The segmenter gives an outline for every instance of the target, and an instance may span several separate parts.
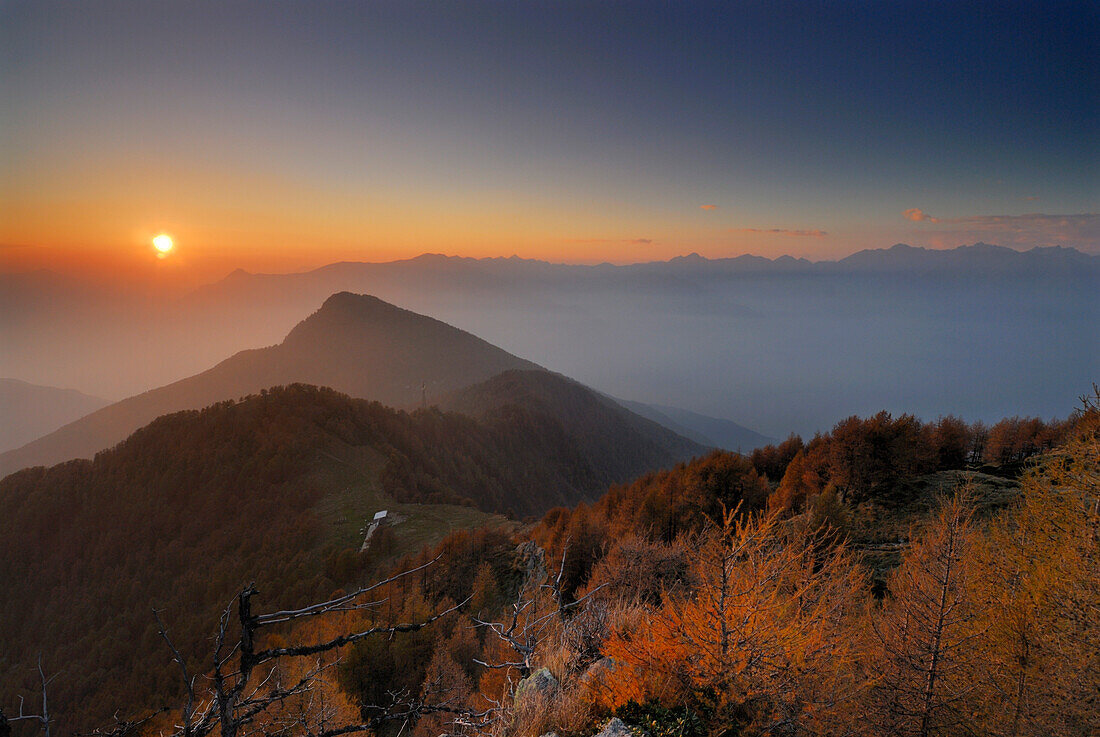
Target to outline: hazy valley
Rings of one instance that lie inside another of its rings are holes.
[[[40,383],[75,387],[100,396],[123,398],[200,372],[238,351],[274,345],[330,295],[340,291],[368,294],[466,330],[511,353],[622,399],[671,406],[728,419],[771,437],[824,430],[848,414],[890,409],[931,418],[946,412],[988,421],[1014,414],[1063,415],[1100,368],[1100,347],[1086,338],[1100,319],[1100,258],[1067,249],[1038,249],[1024,253],[984,245],[939,252],[898,246],[829,262],[745,257],[716,261],[690,257],[630,266],[570,266],[518,259],[469,259],[433,256],[380,264],[342,263],[302,274],[254,275],[241,272],[175,301],[62,286],[48,273],[19,279],[2,290],[21,305],[1,312],[0,335],[12,349],[0,356],[0,376],[39,377]],[[1007,397],[1028,396],[1026,406],[1016,406]]]

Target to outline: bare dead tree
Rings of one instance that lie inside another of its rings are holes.
[[[108,727],[101,727],[80,735],[80,737],[129,737],[140,734],[143,726],[165,712],[167,708],[160,708],[140,718],[131,720],[120,719],[117,712],[114,716],[114,722]]]
[[[41,691],[41,708],[38,714],[24,712],[24,700],[22,696],[19,697],[18,712],[15,716],[6,717],[0,709],[0,730],[7,729],[10,735],[9,722],[24,721],[33,721],[38,723],[40,729],[44,732],[46,737],[51,737],[51,725],[52,719],[49,713],[48,694],[48,685],[56,678],[58,674],[47,677],[42,663],[42,658],[40,654],[37,663],[37,667],[40,679]]]
[[[561,587],[569,548],[569,540],[566,540],[556,575],[549,577],[544,564],[545,552],[533,543],[528,543],[520,549],[527,560],[527,574],[511,607],[511,616],[506,622],[488,622],[474,616],[475,625],[487,628],[510,647],[517,658],[511,660],[491,663],[474,659],[477,664],[490,669],[516,669],[521,679],[529,676],[533,668],[533,660],[539,646],[557,622],[566,627],[571,612],[587,602],[602,586],[573,601],[566,601]],[[539,594],[548,594],[554,606],[542,607],[546,597]]]
[[[456,703],[431,703],[404,693],[392,693],[389,705],[363,705],[361,722],[334,725],[323,705],[322,676],[339,661],[324,662],[323,656],[370,637],[391,637],[420,630],[463,607],[465,601],[413,622],[368,626],[314,642],[268,645],[265,635],[271,628],[313,618],[376,609],[387,600],[370,596],[398,580],[415,574],[434,564],[438,558],[346,594],[300,608],[257,614],[252,608],[259,591],[251,584],[242,589],[221,612],[213,640],[212,663],[205,675],[194,674],[169,635],[160,610],[153,610],[159,634],[169,649],[183,685],[186,700],[179,709],[180,719],[169,734],[173,737],[206,737],[217,731],[219,737],[245,737],[258,734],[267,737],[336,737],[368,731],[395,720],[413,721],[426,713],[447,713],[475,725],[487,717],[487,712],[476,712]],[[91,732],[91,737],[125,737],[166,709],[133,721],[116,719],[114,725]],[[48,729],[49,720],[44,697],[42,715],[19,714],[15,719],[38,719]],[[308,664],[304,669],[289,666],[304,662]],[[200,680],[209,683],[205,689],[197,688]],[[43,673],[43,690],[48,682]]]
[[[203,737],[216,721],[221,737],[237,737],[241,730],[275,705],[311,692],[324,666],[310,669],[293,683],[283,683],[278,663],[285,659],[313,657],[374,636],[389,636],[416,631],[455,611],[465,603],[458,604],[416,622],[376,626],[344,634],[320,642],[257,649],[259,636],[266,628],[298,620],[336,613],[375,608],[383,601],[365,600],[368,594],[431,565],[433,561],[333,599],[294,610],[283,610],[261,615],[252,614],[252,600],[257,592],[252,584],[241,591],[236,600],[237,639],[232,648],[226,649],[230,607],[223,614],[216,639],[213,673],[213,697],[215,708],[206,720],[195,725],[194,735]],[[368,722],[325,730],[324,733],[346,734],[370,729],[381,721],[373,719]]]
[[[309,732],[309,737],[337,737],[376,729],[388,723],[397,722],[411,724],[421,717],[432,714],[443,714],[453,717],[452,725],[460,728],[483,729],[491,725],[496,714],[494,709],[475,710],[464,707],[458,700],[447,700],[437,703],[429,703],[406,692],[390,692],[391,703],[387,705],[364,705],[364,720],[359,723],[339,726],[324,730]],[[373,711],[371,716],[365,715]]]
[[[195,676],[190,674],[185,660],[168,635],[167,628],[160,615],[160,611],[154,608],[153,613],[158,626],[158,633],[165,642],[172,653],[173,661],[178,664],[181,672],[181,679],[185,687],[187,698],[186,702],[182,709],[182,737],[192,737],[192,719],[194,714],[195,700]]]

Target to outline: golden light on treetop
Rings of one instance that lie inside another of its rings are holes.
[[[156,236],[151,240],[154,247],[160,255],[164,255],[168,253],[173,249],[174,245],[172,238],[168,235],[163,233]]]

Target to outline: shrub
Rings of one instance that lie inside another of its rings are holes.
[[[636,734],[647,733],[652,737],[705,737],[706,733],[703,721],[693,710],[686,706],[666,707],[655,701],[648,701],[642,704],[632,700],[618,708],[613,714],[628,724]]]

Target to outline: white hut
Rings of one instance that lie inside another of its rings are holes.
[[[366,530],[365,537],[359,552],[363,552],[368,549],[371,538],[377,529],[388,521],[389,515],[388,510],[377,511]]]

